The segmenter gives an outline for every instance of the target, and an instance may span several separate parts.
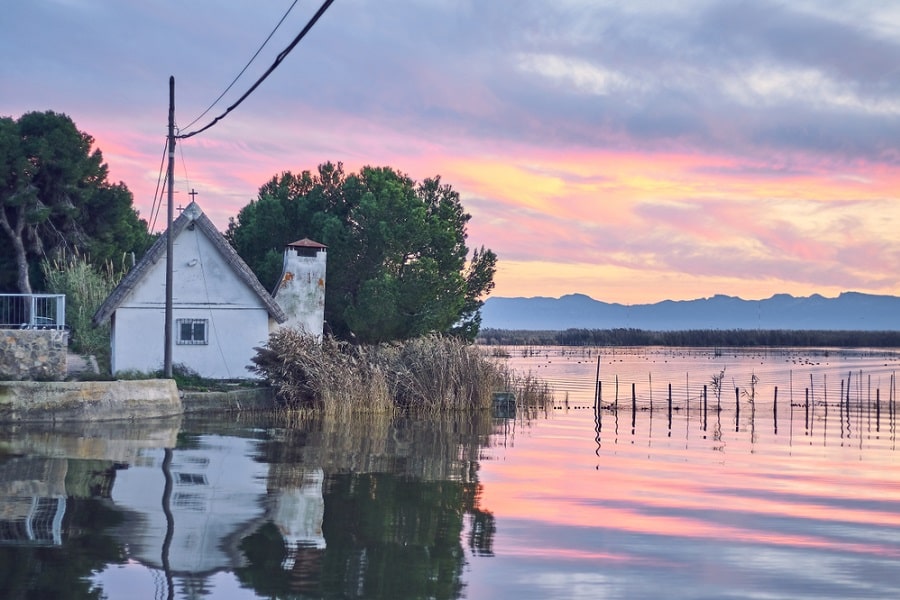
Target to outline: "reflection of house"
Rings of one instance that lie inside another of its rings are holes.
[[[136,464],[119,474],[111,497],[118,507],[135,514],[138,518],[129,520],[128,531],[124,533],[132,557],[149,566],[162,569],[162,555],[168,527],[172,526],[173,535],[168,548],[168,563],[172,572],[201,574],[242,566],[243,558],[238,546],[241,538],[259,527],[265,515],[267,465],[252,459],[257,442],[241,438],[209,436],[200,439],[199,448],[172,451],[156,450],[146,452]],[[164,506],[171,512],[172,521],[170,525]],[[171,453],[170,461],[165,460],[167,451]]]
[[[293,580],[312,568],[317,575],[324,552],[324,470],[295,464],[269,463],[261,459],[260,440],[211,435],[182,439],[175,450],[177,428],[161,427],[158,422],[124,426],[121,432],[108,425],[105,437],[88,426],[80,427],[71,435],[44,435],[46,443],[41,445],[38,432],[19,431],[5,449],[12,452],[28,452],[31,456],[12,456],[0,460],[0,546],[72,546],[75,536],[112,536],[128,564],[139,563],[150,570],[160,585],[168,583],[179,588],[183,597],[200,597],[213,580],[213,576],[249,565],[241,543],[251,535],[278,530],[282,540],[265,538],[275,548],[287,551],[282,566]],[[78,510],[86,497],[99,503],[92,505],[122,516],[97,526],[92,510]],[[118,572],[123,565],[111,564],[94,574],[102,580]],[[40,452],[54,457],[35,456]]]
[[[321,469],[305,472],[296,486],[269,490],[272,480],[269,464],[254,460],[258,441],[233,437],[203,436],[195,448],[148,451],[127,470],[118,473],[112,499],[118,507],[135,515],[121,533],[130,550],[130,556],[151,567],[163,569],[162,556],[166,550],[171,573],[201,575],[244,566],[244,556],[239,547],[241,540],[271,520],[282,533],[289,550],[309,546],[324,548],[325,543],[321,533],[324,510],[322,487],[324,477]],[[166,547],[166,535],[171,525],[171,542]]]
[[[173,364],[183,364],[205,377],[223,379],[247,377],[254,349],[265,344],[272,329],[285,322],[313,327],[312,334],[321,335],[324,306],[324,246],[311,242],[300,247],[286,250],[285,262],[291,254],[321,262],[321,278],[313,279],[313,271],[308,268],[302,278],[293,274],[290,289],[279,289],[277,302],[265,289],[196,203],[192,201],[172,225],[173,247]],[[163,234],[104,302],[94,316],[94,324],[111,323],[111,365],[113,373],[130,370],[152,372],[163,367],[166,287],[166,260],[167,234]],[[297,314],[298,311],[316,310],[316,315]],[[301,295],[294,299],[289,292]]]

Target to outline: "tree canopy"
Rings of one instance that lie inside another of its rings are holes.
[[[94,141],[91,136],[78,130],[72,119],[63,114],[47,111],[26,113],[18,119],[0,116],[0,230],[9,243],[0,245],[0,290],[31,293],[34,277],[40,277],[39,262],[59,251],[88,256],[95,265],[118,259],[124,252],[143,252],[151,241],[146,224],[134,209],[132,194],[123,183],[107,182],[108,169],[99,149],[92,149]]]
[[[306,236],[328,246],[328,273],[326,289],[325,318],[335,336],[366,343],[405,339],[433,332],[451,333],[473,340],[479,328],[482,298],[492,290],[497,255],[483,247],[468,254],[466,226],[471,216],[463,210],[458,193],[435,177],[419,183],[390,168],[363,167],[358,174],[345,174],[341,163],[322,163],[315,174],[304,170],[299,176],[286,171],[261,187],[258,198],[243,208],[230,222],[225,236],[265,285],[272,285],[280,279],[285,245]]]

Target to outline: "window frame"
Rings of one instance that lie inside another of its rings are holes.
[[[178,318],[176,322],[175,340],[177,345],[209,345],[209,319],[187,318]],[[190,326],[190,339],[183,336],[185,326]],[[197,330],[198,325],[202,326],[202,338],[198,339]]]

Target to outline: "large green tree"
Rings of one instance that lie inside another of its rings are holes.
[[[366,343],[410,338],[432,332],[443,332],[474,339],[480,325],[480,309],[484,296],[492,290],[497,255],[483,247],[469,255],[466,226],[471,216],[463,210],[458,193],[435,177],[419,183],[390,168],[363,167],[358,174],[345,174],[341,164],[322,163],[317,172],[281,173],[260,188],[258,198],[243,208],[230,222],[226,236],[264,284],[275,284],[281,275],[283,250],[286,244],[306,236],[328,246],[328,275],[325,317],[335,336]]]
[[[87,256],[96,264],[119,259],[125,252],[140,252],[147,248],[151,240],[146,224],[134,209],[132,195],[123,183],[107,182],[108,169],[99,149],[92,149],[94,141],[91,136],[78,130],[72,119],[63,114],[47,111],[26,113],[18,119],[0,116],[0,231],[8,243],[0,244],[0,290],[31,294],[35,276],[39,276],[39,262],[59,251]]]

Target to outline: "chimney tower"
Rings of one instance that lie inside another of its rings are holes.
[[[305,238],[286,245],[284,253],[283,273],[273,295],[276,302],[289,318],[276,328],[292,327],[301,329],[319,339],[323,337],[324,319],[326,264],[326,246],[310,239]]]

